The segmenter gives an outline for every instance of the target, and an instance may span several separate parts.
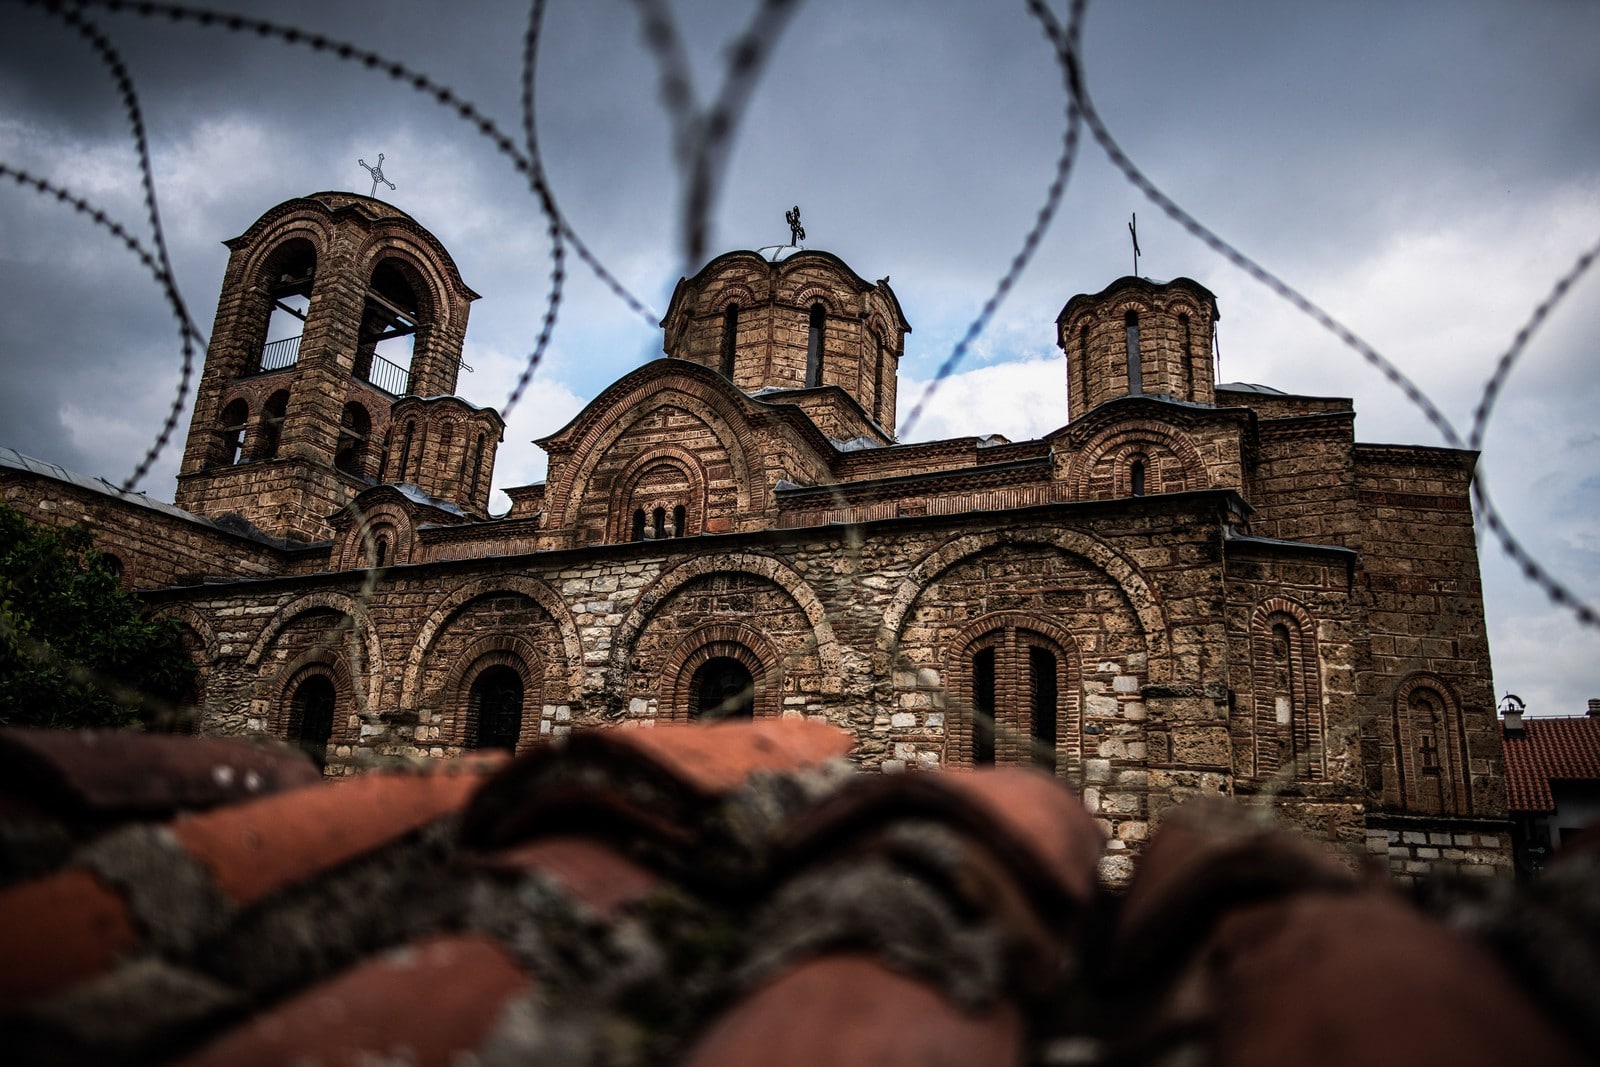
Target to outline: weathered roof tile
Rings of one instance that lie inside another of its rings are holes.
[[[870,958],[850,953],[816,958],[793,968],[737,1003],[708,1027],[682,1062],[688,1067],[813,1067],[822,1063],[835,1067],[979,1067],[1019,1063],[1024,1040],[1021,1014],[1007,1002],[981,1013],[964,1012],[929,985],[897,973]]]
[[[89,871],[72,868],[39,880],[0,891],[0,1014],[109,970],[120,954],[142,941],[124,899]]]
[[[443,1067],[464,1062],[490,1038],[512,998],[531,990],[534,982],[502,947],[482,936],[441,937],[393,951],[356,967],[235,1030],[183,1062],[186,1067],[272,1067],[293,1062],[366,1067],[376,1063],[403,1063],[417,1067]]]
[[[604,844],[587,838],[559,836],[546,838],[487,855],[477,862],[485,869],[540,875],[551,879],[602,917],[613,917],[629,904],[647,896],[663,885],[662,879]]]
[[[1551,813],[1557,809],[1550,785],[1553,780],[1575,780],[1600,781],[1600,718],[1586,716],[1567,718],[1524,718],[1521,734],[1503,734],[1501,743],[1504,756],[1508,807],[1514,813]]]
[[[321,779],[320,772],[303,752],[285,747],[256,744],[241,739],[188,737],[105,730],[64,731],[12,727],[0,730],[0,790],[59,815],[95,814],[146,817],[184,810],[202,810],[309,784]]]
[[[172,830],[187,852],[210,873],[218,888],[237,903],[247,904],[355,858],[462,807],[483,779],[481,765],[446,765],[426,773],[374,773],[313,786],[255,802],[178,820]]]

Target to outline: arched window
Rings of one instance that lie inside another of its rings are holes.
[[[970,708],[965,736],[958,736],[954,761],[975,765],[1032,763],[1053,771],[1058,764],[1062,717],[1067,713],[1063,701],[1069,664],[1061,646],[1042,632],[1009,622],[967,643],[964,668],[971,691],[966,694]]]
[[[646,517],[643,509],[639,508],[634,511],[632,522],[632,532],[631,539],[637,541],[645,539],[646,533]]]
[[[514,668],[505,664],[494,664],[481,671],[472,683],[469,694],[468,720],[470,724],[468,748],[497,748],[515,751],[521,734],[524,694],[522,678]]]
[[[415,424],[413,420],[408,420],[405,425],[401,443],[398,470],[396,478],[397,482],[404,483],[408,474],[410,457],[414,438]]]
[[[124,565],[119,557],[109,552],[102,552],[98,555],[104,567],[120,586],[124,573]]]
[[[1313,623],[1298,606],[1286,600],[1272,600],[1257,610],[1251,625],[1256,773],[1261,778],[1276,776],[1316,781],[1323,776],[1322,716],[1317,647]]]
[[[673,512],[673,537],[683,537],[686,533],[686,519],[687,515],[685,506],[680,504],[674,507]]]
[[[359,403],[352,402],[346,404],[343,410],[334,466],[343,471],[364,477],[366,447],[371,430],[371,420],[365,408]]]
[[[1465,783],[1465,746],[1459,709],[1443,682],[1426,675],[1414,678],[1402,686],[1396,697],[1395,724],[1403,808],[1410,812],[1433,815],[1471,815],[1472,805]]]
[[[437,458],[437,469],[441,472],[446,471],[453,440],[453,423],[447,421],[441,426],[436,454]]]
[[[1128,378],[1128,391],[1130,395],[1138,395],[1142,393],[1142,378],[1138,313],[1130,309],[1125,316],[1125,328]]]
[[[722,373],[731,380],[734,376],[738,323],[740,309],[738,303],[732,303],[725,309],[721,340],[721,365]]]
[[[751,719],[754,712],[755,682],[748,668],[736,659],[724,656],[710,658],[695,670],[689,686],[689,714],[692,719]]]
[[[885,354],[885,345],[883,337],[874,332],[875,350],[874,382],[872,403],[875,417],[881,424],[884,420],[883,390]]]
[[[374,538],[373,547],[373,567],[380,568],[387,566],[389,559],[389,552],[390,544],[387,535],[381,534]]]
[[[468,498],[475,500],[478,496],[482,464],[485,445],[485,434],[481,433],[476,438],[472,462],[472,468]]]
[[[810,307],[808,329],[808,343],[805,386],[809,388],[821,386],[823,379],[823,363],[824,357],[826,312],[822,302],[816,302]]]
[[[1194,384],[1191,322],[1187,313],[1178,315],[1182,333],[1182,368],[1184,395],[1184,399],[1194,399]]]
[[[227,405],[222,414],[219,430],[219,462],[223,465],[231,465],[239,463],[243,460],[246,431],[249,419],[249,407],[243,399],[236,399]]]
[[[290,394],[285,390],[279,390],[271,395],[263,407],[259,437],[256,451],[260,459],[271,459],[277,456],[281,442],[281,436]]]
[[[664,508],[659,506],[654,509],[653,516],[652,536],[657,539],[665,538],[666,534],[665,520],[666,513]]]
[[[1146,491],[1146,470],[1144,461],[1140,459],[1132,462],[1129,467],[1131,496],[1144,496]]]
[[[326,674],[316,673],[305,677],[295,688],[291,698],[288,731],[289,738],[310,755],[319,768],[325,766],[328,744],[331,738],[336,702],[336,691],[332,681]]]

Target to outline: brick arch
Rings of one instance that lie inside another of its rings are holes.
[[[414,538],[413,524],[409,512],[399,502],[387,501],[375,504],[368,509],[360,509],[350,505],[357,519],[343,535],[339,555],[339,568],[346,570],[364,570],[370,562],[363,530],[370,530],[375,539],[381,530],[387,529],[390,536],[390,551],[387,566],[409,561]]]
[[[705,530],[707,491],[705,476],[698,458],[687,450],[675,445],[660,445],[647,450],[634,459],[616,480],[611,499],[610,513],[612,517],[609,536],[612,541],[623,542],[631,538],[632,501],[639,479],[658,463],[669,462],[681,469],[690,485],[688,497],[685,502],[688,525],[700,532]]]
[[[331,611],[348,619],[358,629],[364,662],[361,671],[369,677],[364,699],[367,706],[377,707],[385,670],[378,635],[367,618],[364,605],[357,598],[340,592],[322,591],[304,595],[283,606],[263,629],[244,659],[244,666],[257,667],[283,629],[307,613],[320,610]],[[340,640],[339,646],[341,653],[346,644]]]
[[[329,677],[335,689],[336,709],[345,712],[334,716],[328,744],[355,744],[359,739],[359,726],[352,728],[350,721],[356,709],[355,685],[345,657],[330,650],[314,650],[303,653],[285,665],[270,688],[252,702],[251,716],[264,720],[269,731],[280,738],[287,738],[290,721],[292,695],[299,684],[312,674],[322,673]]]
[[[776,558],[749,553],[700,557],[688,561],[662,574],[643,590],[614,632],[611,655],[611,667],[618,678],[624,677],[634,646],[645,625],[663,603],[684,586],[698,578],[715,574],[743,573],[765,578],[791,597],[809,622],[821,671],[825,679],[841,679],[843,666],[842,656],[824,605],[800,574]]]
[[[760,303],[754,291],[746,285],[734,282],[712,288],[714,284],[707,286],[709,300],[704,309],[704,314],[716,314],[725,313],[729,305],[737,303],[743,310],[748,310]]]
[[[1396,687],[1391,722],[1400,803],[1403,810],[1427,814],[1470,815],[1474,813],[1463,709],[1458,691],[1443,677],[1433,672],[1419,671],[1407,674]],[[1427,811],[1421,799],[1422,774],[1417,767],[1410,710],[1411,697],[1419,691],[1431,692],[1440,701],[1445,745],[1441,767],[1444,777],[1440,812]]]
[[[583,458],[579,463],[562,464],[562,472],[546,491],[547,513],[560,516],[561,528],[573,528],[589,478],[612,446],[655,407],[676,405],[702,418],[729,455],[738,508],[742,511],[752,510],[751,489],[760,449],[743,409],[729,391],[734,388],[715,372],[686,361],[672,360],[673,383],[661,383],[659,374],[647,374],[616,395],[603,394],[573,422],[578,434],[562,443],[562,452]],[[695,372],[718,376],[716,383],[699,378]]]
[[[524,696],[524,708],[517,750],[537,734],[543,700],[544,664],[535,646],[516,635],[491,633],[466,648],[446,677],[442,690],[445,696],[445,705],[452,713],[453,725],[451,743],[463,747],[467,746],[475,725],[471,717],[470,690],[478,675],[491,666],[501,665],[510,667],[521,679]],[[532,715],[528,713],[532,700]]]
[[[443,277],[433,256],[427,252],[414,248],[409,240],[401,239],[388,227],[381,227],[367,238],[357,256],[356,273],[369,283],[374,273],[386,262],[391,260],[401,265],[406,278],[419,300],[418,315],[426,316],[428,323],[437,324],[451,318],[450,286],[448,279]]]
[[[815,303],[821,303],[829,316],[839,318],[844,316],[837,294],[819,284],[812,282],[799,289],[794,298],[794,302],[798,307],[809,310]]]
[[[303,211],[278,220],[259,234],[247,237],[250,250],[242,266],[242,274],[248,285],[258,285],[277,281],[265,277],[268,263],[284,245],[293,240],[302,240],[311,245],[318,276],[322,274],[321,267],[327,255],[332,226],[328,218],[309,211]]]
[[[1304,771],[1295,768],[1295,776],[1319,781],[1326,775],[1326,742],[1316,618],[1306,607],[1290,597],[1275,595],[1263,599],[1252,612],[1249,629],[1250,639],[1252,714],[1252,748],[1255,776],[1262,777],[1284,773],[1275,754],[1268,749],[1274,741],[1281,745],[1285,737],[1284,724],[1277,723],[1272,636],[1274,627],[1282,623],[1290,634],[1289,658],[1292,674],[1291,683],[1299,690],[1303,706],[1298,715],[1291,703],[1287,738],[1297,745],[1299,740],[1295,735],[1303,731],[1307,749]]]
[[[1037,633],[1053,646],[1058,655],[1058,684],[1063,678],[1067,684],[1059,687],[1056,726],[1056,752],[1065,756],[1063,771],[1077,768],[1082,758],[1082,730],[1083,702],[1081,690],[1083,673],[1079,643],[1069,630],[1037,614],[1023,611],[990,612],[969,622],[952,640],[944,661],[945,679],[955,679],[955,685],[946,689],[955,698],[949,705],[946,735],[946,765],[971,764],[974,697],[971,672],[968,666],[975,647],[998,631],[1016,630]]]
[[[1150,684],[1164,684],[1173,681],[1173,667],[1166,620],[1160,597],[1135,564],[1101,540],[1079,531],[1059,530],[1048,534],[1001,531],[963,535],[928,553],[905,575],[886,608],[876,641],[875,670],[881,677],[893,670],[904,621],[922,592],[953,566],[987,550],[1006,545],[1050,547],[1080,557],[1107,574],[1122,591],[1143,632]]]
[[[526,596],[541,607],[560,633],[564,663],[555,664],[558,670],[563,667],[569,689],[575,696],[583,687],[583,650],[576,624],[560,596],[542,581],[522,575],[501,575],[471,580],[450,591],[422,624],[409,651],[401,685],[400,708],[410,709],[416,707],[422,668],[439,632],[452,617],[472,602],[484,596],[500,593],[513,593]]]
[[[163,608],[153,616],[159,619],[170,619],[188,628],[197,635],[208,660],[213,659],[218,643],[216,631],[210,620],[192,608],[186,605],[172,605]]]
[[[712,658],[725,657],[735,659],[749,670],[755,682],[754,717],[771,717],[781,715],[783,659],[770,639],[752,628],[738,623],[714,623],[697,628],[683,639],[668,656],[661,669],[662,691],[671,694],[671,707],[664,717],[658,710],[657,717],[676,722],[688,722],[689,686],[697,669]]]
[[[1137,448],[1144,448],[1147,459],[1158,458],[1163,451],[1177,463],[1182,473],[1182,487],[1173,491],[1207,488],[1211,485],[1210,474],[1198,450],[1186,434],[1167,424],[1150,420],[1131,421],[1106,428],[1084,442],[1072,455],[1065,477],[1070,500],[1095,499],[1095,472],[1104,459],[1110,458],[1115,472],[1119,457]],[[1173,480],[1163,471],[1160,479],[1163,485],[1171,485]]]

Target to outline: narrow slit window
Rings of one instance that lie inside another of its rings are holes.
[[[1146,492],[1146,468],[1143,460],[1134,460],[1130,466],[1130,482],[1131,496],[1143,496]]]
[[[995,666],[996,656],[994,648],[985,648],[976,653],[973,659],[973,725],[973,764],[978,765],[991,765],[995,763]]]
[[[677,505],[673,511],[673,537],[683,537],[686,533],[686,508],[682,505]]]
[[[652,529],[653,537],[657,539],[663,539],[666,535],[666,513],[664,507],[656,507],[653,513],[653,525]]]
[[[808,342],[806,373],[806,387],[819,387],[822,383],[826,316],[824,306],[819,302],[812,304],[809,315]]]
[[[1128,389],[1130,395],[1142,395],[1142,377],[1138,313],[1130,310],[1125,314],[1125,322],[1127,357]]]
[[[1049,650],[1036,646],[1028,648],[1029,664],[1031,734],[1033,743],[1033,763],[1053,772],[1056,762],[1058,694],[1056,657]]]
[[[731,380],[734,376],[739,312],[739,305],[735,303],[728,306],[724,314],[721,343],[721,365],[722,373]]]
[[[640,508],[635,510],[632,520],[632,525],[631,540],[636,541],[645,539],[646,518],[644,510]]]

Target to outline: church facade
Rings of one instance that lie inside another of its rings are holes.
[[[1509,824],[1469,497],[1473,452],[1356,442],[1352,401],[1214,381],[1215,297],[1196,281],[1126,278],[1066,302],[1054,324],[1065,367],[1063,427],[1035,441],[982,437],[904,444],[895,442],[897,365],[910,327],[886,279],[870,283],[832,254],[795,248],[722,254],[676,287],[663,325],[663,356],[626,375],[539,443],[550,455],[546,482],[510,489],[506,515],[487,511],[501,416],[454,396],[472,293],[442,245],[406,213],[360,194],[321,193],[277,205],[234,241],[172,506],[149,501],[9,452],[0,457],[5,500],[41,522],[87,522],[149,605],[183,623],[200,672],[195,699],[202,732],[274,735],[310,746],[336,774],[395,757],[446,758],[477,747],[532,748],[582,726],[634,727],[723,716],[817,717],[852,731],[859,763],[890,773],[1027,762],[1071,781],[1111,838],[1102,874],[1119,883],[1165,807],[1197,792],[1261,797],[1302,828],[1387,864],[1402,879],[1447,867],[1483,877],[1510,871]]]

